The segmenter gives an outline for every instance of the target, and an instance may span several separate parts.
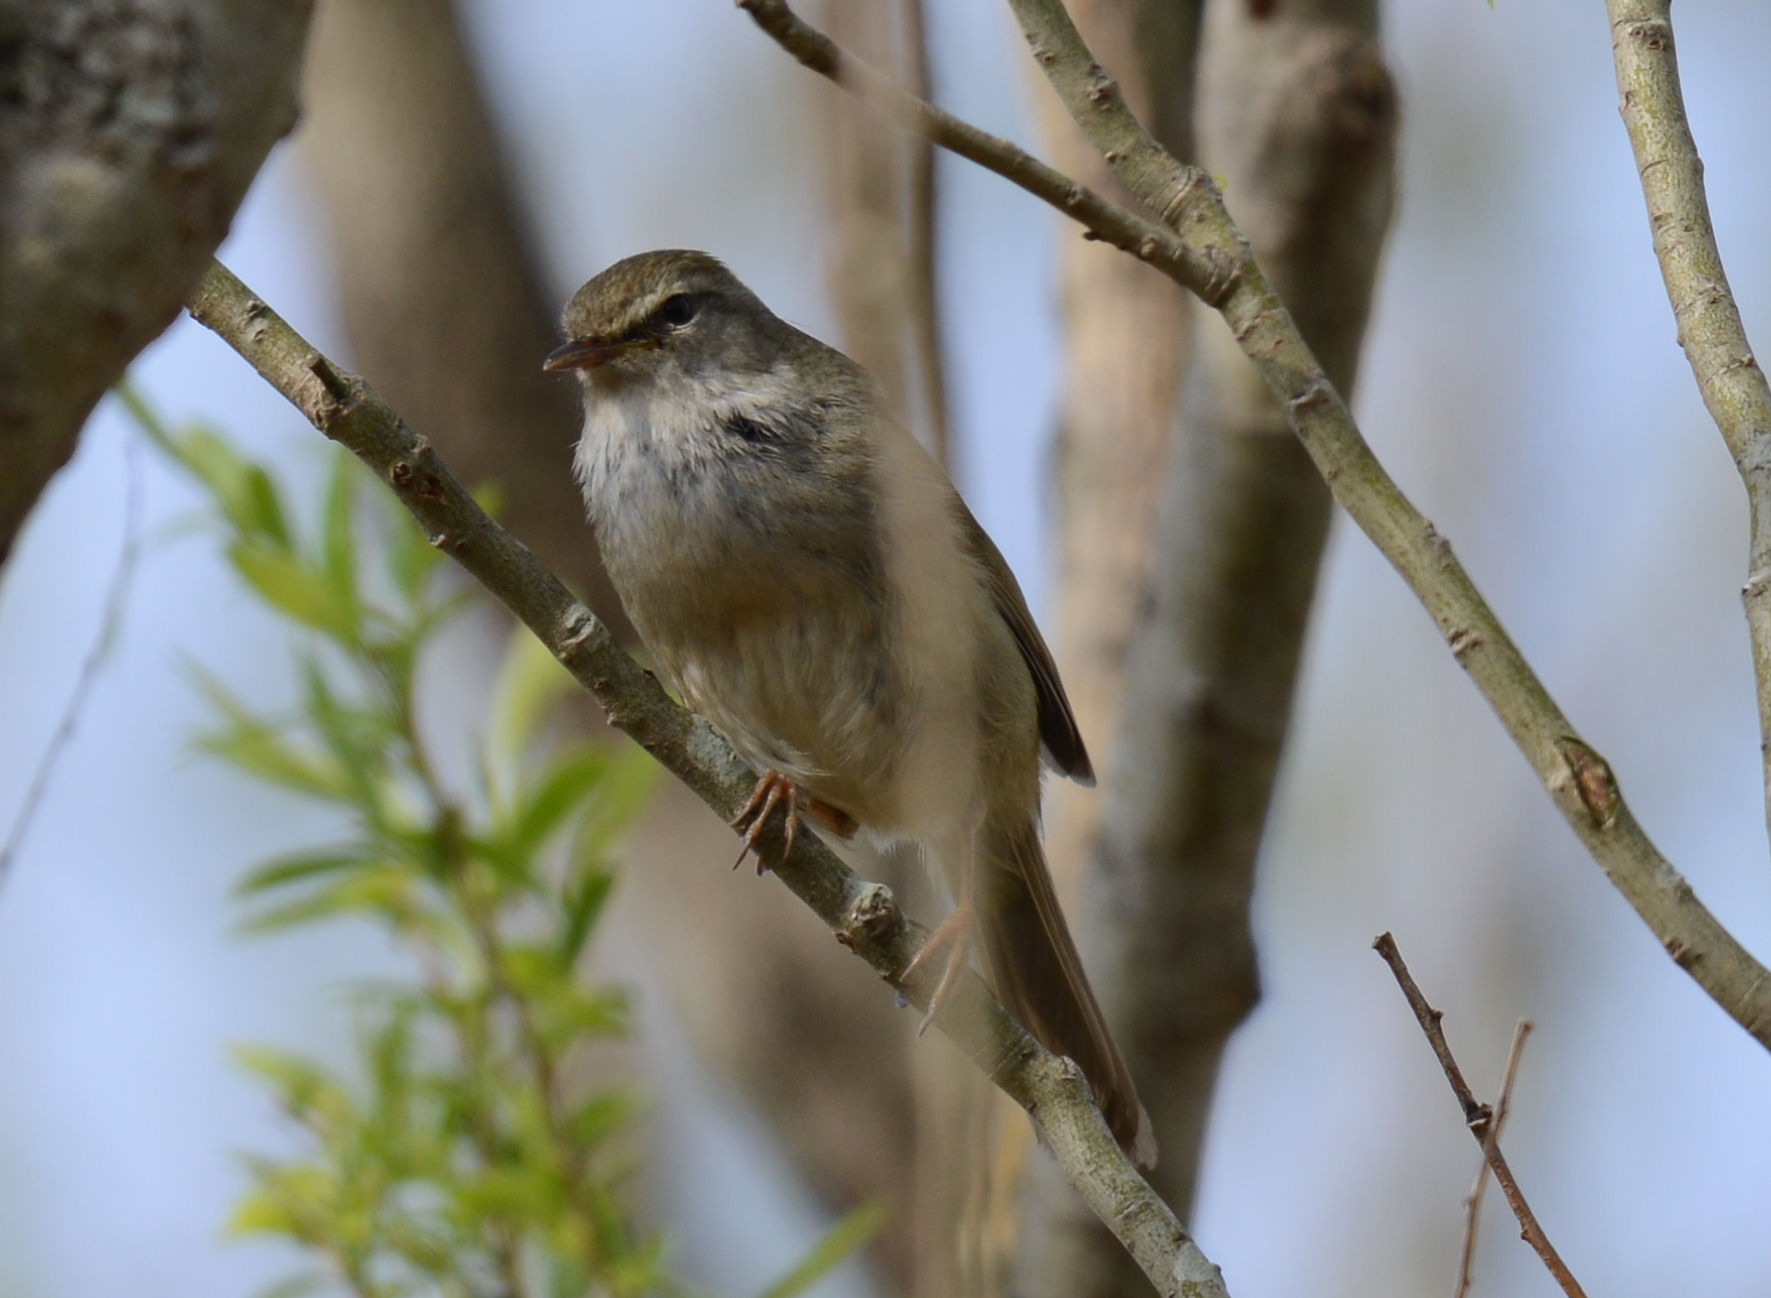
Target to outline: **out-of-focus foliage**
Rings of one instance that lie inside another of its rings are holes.
[[[302,631],[299,704],[288,715],[267,715],[199,667],[192,672],[217,717],[200,746],[252,776],[337,807],[353,828],[346,840],[262,862],[238,884],[248,930],[266,932],[314,922],[362,919],[383,926],[411,960],[411,976],[360,988],[355,1000],[360,1054],[350,1076],[269,1045],[241,1047],[237,1055],[302,1130],[306,1152],[296,1157],[247,1156],[251,1185],[233,1212],[232,1230],[283,1237],[309,1252],[314,1266],[271,1291],[278,1297],[340,1288],[362,1297],[528,1298],[689,1293],[667,1273],[664,1242],[633,1223],[629,1129],[641,1100],[630,1089],[565,1080],[583,1048],[627,1031],[627,997],[577,972],[614,882],[608,849],[646,800],[656,771],[637,749],[549,738],[547,722],[574,683],[535,640],[519,630],[505,655],[469,776],[448,781],[420,724],[419,664],[469,602],[470,593],[445,579],[421,531],[381,493],[370,499],[355,461],[338,451],[312,528],[298,528],[282,484],[212,429],[167,430],[136,397],[124,395],[148,436],[207,489],[234,570],[257,597]],[[878,1229],[879,1210],[868,1204],[842,1221],[766,1298],[800,1293]]]

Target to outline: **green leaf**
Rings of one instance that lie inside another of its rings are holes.
[[[258,1298],[305,1298],[309,1295],[321,1292],[327,1288],[329,1283],[326,1277],[314,1272],[304,1272],[295,1275],[274,1284],[260,1291]]]
[[[292,548],[293,538],[275,481],[262,466],[240,454],[225,438],[207,427],[196,425],[161,442],[162,447],[170,449],[176,461],[206,486],[217,507],[242,538],[251,538],[284,550]]]
[[[241,925],[246,932],[268,933],[323,919],[350,915],[383,919],[400,931],[432,935],[447,927],[447,921],[431,912],[411,871],[398,863],[385,863],[365,868],[295,900],[256,911]]]
[[[293,1053],[261,1045],[242,1044],[232,1047],[235,1063],[269,1083],[279,1100],[293,1115],[320,1135],[335,1134],[349,1125],[357,1108],[347,1088],[321,1065]],[[279,1167],[278,1172],[291,1170]]]
[[[536,1017],[539,1031],[551,1047],[563,1051],[587,1037],[607,1037],[624,1035],[628,1028],[630,1002],[625,992],[617,988],[580,988],[571,981],[556,981],[526,988],[538,1002]]]
[[[644,1105],[640,1097],[633,1092],[622,1090],[612,1090],[593,1095],[572,1110],[567,1120],[574,1147],[588,1151],[628,1124]]]
[[[603,780],[599,783],[582,822],[577,850],[582,858],[594,850],[603,850],[641,814],[649,804],[662,776],[662,769],[650,755],[635,745],[627,744],[618,748]]]
[[[519,625],[512,630],[493,688],[490,711],[491,725],[487,746],[494,763],[514,773],[535,739],[543,721],[555,714],[554,704],[577,686],[571,676],[532,632]]]
[[[218,679],[197,666],[187,666],[194,685],[214,709],[222,714],[228,725],[199,736],[196,744],[263,780],[318,797],[340,799],[349,788],[341,768],[325,754],[298,748],[287,742],[278,726],[252,712],[248,705]]]
[[[302,663],[307,713],[349,786],[349,801],[370,821],[380,821],[384,804],[383,789],[389,778],[387,749],[400,729],[400,719],[374,707],[355,707],[344,702],[336,693],[317,659],[307,656]]]
[[[263,892],[344,870],[363,868],[375,863],[375,858],[356,845],[325,850],[292,853],[266,861],[251,871],[234,886],[233,894],[236,899],[249,898]]]
[[[496,838],[513,867],[527,864],[601,781],[611,766],[609,746],[603,744],[583,744],[567,750],[552,758],[536,780],[531,781],[523,797]]]
[[[269,1234],[293,1235],[297,1233],[294,1218],[282,1196],[263,1188],[258,1188],[247,1192],[240,1198],[226,1222],[224,1229],[230,1235]]]
[[[354,458],[339,449],[332,452],[333,465],[328,484],[322,523],[322,556],[324,568],[336,603],[341,610],[348,610],[354,638],[362,620],[357,581],[357,560],[353,521],[353,512],[357,498],[358,467]]]
[[[267,602],[301,624],[350,645],[357,637],[357,610],[354,604],[342,601],[325,572],[293,549],[280,548],[242,537],[228,548],[229,560],[243,579]]]
[[[888,1218],[883,1201],[870,1200],[848,1213],[832,1227],[797,1265],[760,1294],[758,1298],[793,1298],[806,1290],[875,1236]]]
[[[558,971],[569,976],[575,968],[590,935],[614,886],[615,876],[608,871],[596,868],[580,868],[562,886],[559,904],[562,912],[562,921],[556,942],[555,959]]]
[[[430,574],[434,572],[443,558],[441,551],[431,544],[421,529],[406,516],[393,517],[390,510],[390,531],[387,539],[386,562],[397,589],[409,605],[417,605],[423,596]]]

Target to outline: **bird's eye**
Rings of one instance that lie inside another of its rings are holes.
[[[658,310],[659,317],[664,323],[673,327],[680,327],[690,322],[697,313],[697,303],[689,294],[676,294],[667,299]]]

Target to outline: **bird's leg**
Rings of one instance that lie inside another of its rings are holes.
[[[918,1030],[919,1035],[925,1032],[957,986],[967,966],[977,924],[974,903],[974,873],[975,829],[967,835],[959,863],[958,895],[954,909],[930,934],[903,972],[905,982],[937,950],[947,948],[946,964]]]

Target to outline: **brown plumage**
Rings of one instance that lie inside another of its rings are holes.
[[[587,416],[575,463],[609,573],[663,677],[773,784],[852,822],[875,845],[914,840],[959,903],[917,960],[946,958],[931,1017],[954,983],[977,931],[1000,998],[1044,1044],[1081,1065],[1119,1142],[1147,1163],[1155,1157],[1147,1117],[1096,1004],[1054,893],[1038,835],[1041,751],[1058,771],[1089,784],[1094,772],[1054,665],[1011,571],[937,465],[881,404],[867,376],[848,358],[785,323],[706,253],[662,251],[625,259],[584,285],[564,311],[568,339],[546,366],[579,372]]]

